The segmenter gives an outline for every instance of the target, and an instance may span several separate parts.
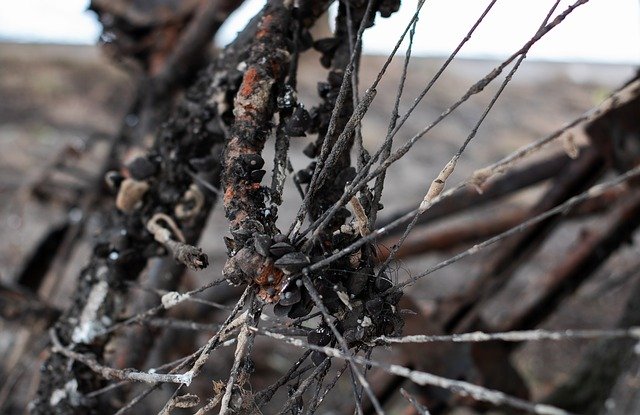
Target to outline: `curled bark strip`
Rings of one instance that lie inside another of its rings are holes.
[[[362,205],[357,197],[352,197],[350,203],[353,209],[355,215],[357,228],[361,236],[364,236],[370,232],[368,225],[368,218],[364,209]]]
[[[127,178],[122,182],[116,200],[116,207],[121,211],[127,213],[132,213],[135,209],[141,205],[142,199],[149,188],[148,183],[130,178]]]
[[[427,210],[432,200],[441,194],[444,189],[445,184],[447,179],[453,172],[455,168],[456,162],[455,158],[445,165],[445,166],[438,175],[436,179],[433,180],[421,204],[419,209],[421,214],[422,213]]]
[[[188,220],[198,215],[205,203],[205,197],[196,184],[192,184],[183,196],[182,203],[178,204],[175,209],[175,214],[178,219],[184,220]]]

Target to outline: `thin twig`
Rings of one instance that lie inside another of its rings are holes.
[[[313,301],[322,314],[325,321],[333,333],[341,347],[344,351],[354,375],[363,387],[378,414],[385,414],[378,400],[367,381],[357,368],[353,360],[351,360],[352,355],[348,352],[349,348],[344,338],[337,329],[323,303],[321,298],[307,274],[302,277],[303,284],[308,291]]]
[[[93,371],[105,379],[114,380],[128,380],[144,382],[153,384],[160,383],[190,384],[190,378],[184,374],[167,374],[149,373],[141,372],[129,369],[121,370],[103,366],[94,359],[80,353],[75,352],[62,345],[53,327],[49,332],[53,345],[52,352],[61,354],[69,358],[80,362],[86,365]]]
[[[491,403],[497,406],[506,405],[516,409],[524,410],[535,414],[546,415],[569,415],[567,411],[548,405],[532,403],[521,399],[510,396],[502,392],[475,385],[468,382],[450,379],[425,372],[410,369],[402,366],[369,360],[360,356],[348,355],[338,349],[313,345],[302,340],[264,331],[255,327],[251,330],[260,331],[269,337],[280,340],[297,347],[306,348],[323,353],[328,356],[342,359],[362,365],[370,365],[381,369],[386,372],[409,379],[416,384],[434,386],[449,390],[456,393],[470,396],[477,400]]]
[[[640,327],[633,327],[625,329],[598,329],[582,330],[570,329],[553,331],[541,329],[503,332],[497,333],[487,333],[479,331],[475,332],[449,335],[415,335],[400,337],[394,337],[380,336],[372,341],[377,344],[412,343],[451,342],[483,342],[499,340],[509,342],[537,341],[550,340],[557,341],[573,339],[627,338],[640,339]]]
[[[402,396],[406,398],[414,408],[418,411],[419,415],[430,415],[430,413],[427,408],[419,403],[416,398],[409,394],[405,389],[401,388],[400,387],[400,392]]]

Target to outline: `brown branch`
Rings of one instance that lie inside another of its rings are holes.
[[[407,238],[394,257],[397,260],[434,251],[444,251],[463,245],[486,239],[505,231],[534,216],[535,212],[527,211],[522,208],[515,208],[492,216],[458,222],[449,221],[444,224],[431,225],[427,224],[417,228]],[[585,201],[578,205],[567,214],[567,218],[576,218],[606,211],[619,200],[629,194],[631,189],[622,186],[615,188],[609,189],[596,197]],[[397,236],[389,236],[377,244],[379,252],[376,260],[381,263],[386,259],[390,251],[389,247],[398,242]]]
[[[640,225],[640,193],[632,194],[607,216],[607,227],[602,230],[595,230],[583,232],[578,245],[572,251],[568,257],[540,280],[537,286],[537,293],[545,293],[532,298],[523,298],[519,301],[530,305],[523,310],[512,312],[508,319],[502,320],[496,329],[505,331],[510,330],[520,330],[533,328],[547,317],[552,314],[566,296],[573,292],[594,272],[623,244],[630,240],[636,230]]]
[[[26,290],[12,287],[0,283],[0,318],[7,321],[14,321],[26,327],[33,326],[42,321],[46,327],[52,322],[55,321],[60,314],[59,310],[43,301],[39,298]]]

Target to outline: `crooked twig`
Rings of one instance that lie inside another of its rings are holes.
[[[173,220],[167,215],[163,213],[156,213],[146,224],[147,230],[153,234],[155,240],[163,245],[172,252],[176,260],[192,270],[199,270],[208,267],[208,258],[200,248],[185,243],[185,239],[181,232]],[[164,227],[158,222],[165,221],[169,228]],[[177,240],[173,239],[171,231],[179,239]]]

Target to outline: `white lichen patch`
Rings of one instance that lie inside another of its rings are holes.
[[[337,291],[337,294],[340,300],[351,310],[353,309],[352,305],[351,305],[349,297],[347,293],[341,291]]]
[[[65,384],[64,388],[57,389],[53,391],[50,397],[49,404],[53,407],[59,404],[62,400],[67,399],[69,403],[73,406],[77,406],[79,404],[79,400],[80,396],[78,392],[78,384],[76,379],[72,379]]]
[[[84,308],[81,314],[79,323],[74,329],[72,336],[72,342],[89,344],[94,339],[96,335],[104,330],[105,326],[98,316],[98,312],[108,294],[109,288],[107,281],[99,281],[91,290]],[[106,272],[106,268],[98,270],[98,274]]]
[[[161,301],[164,308],[168,309],[184,301],[190,297],[188,293],[182,294],[178,292],[172,291],[162,296]]]

